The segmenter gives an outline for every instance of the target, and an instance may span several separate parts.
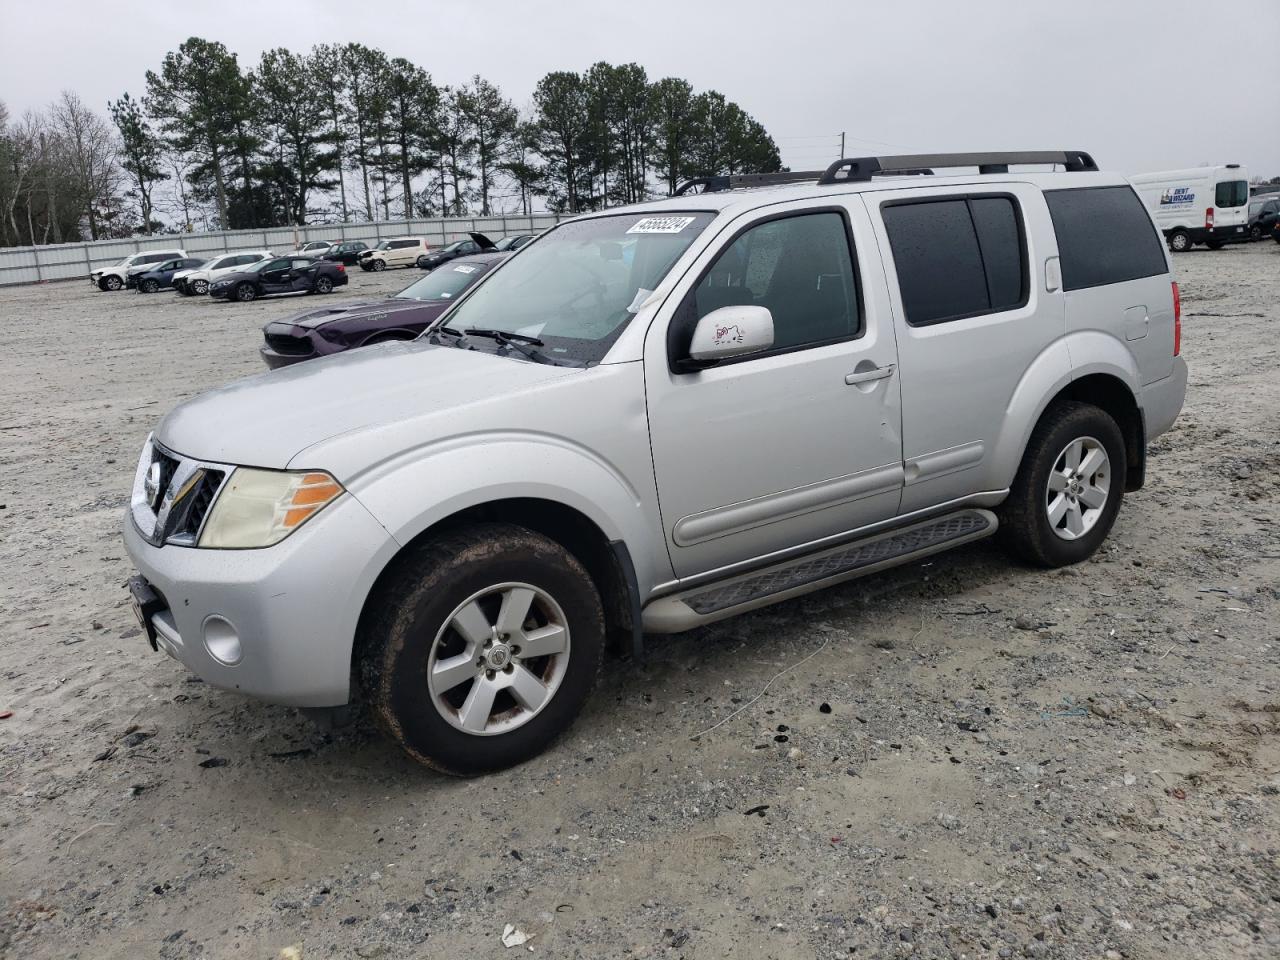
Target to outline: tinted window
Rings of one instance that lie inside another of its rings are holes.
[[[1221,182],[1216,185],[1215,196],[1215,206],[1221,208],[1227,208],[1243,206],[1248,202],[1248,185],[1246,180],[1236,180],[1238,181]]]
[[[296,259],[292,261],[292,267],[296,270],[307,270],[316,265],[316,261],[306,258],[301,259]]]
[[[893,253],[907,323],[919,326],[1020,307],[1026,301],[1027,269],[1018,209],[1012,198],[992,196],[888,204],[881,210]]]
[[[148,264],[161,262],[172,255],[165,253],[161,253],[159,254],[151,254],[141,257],[137,262],[141,264]]]
[[[1128,185],[1051,191],[1045,193],[1058,241],[1064,289],[1068,291],[1163,274],[1167,268],[1161,241],[1146,210],[1133,190]]]
[[[390,246],[391,249],[400,249],[418,246],[418,242],[415,240],[402,240],[392,242]]]
[[[774,349],[785,349],[851,338],[859,333],[859,310],[850,247],[843,216],[832,211],[773,220],[747,230],[722,253],[694,291],[695,314],[699,319],[718,308],[733,305],[758,305],[770,309],[774,324]]]

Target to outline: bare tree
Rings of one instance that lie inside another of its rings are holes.
[[[120,176],[117,141],[110,126],[99,116],[91,111],[74,92],[64,91],[51,110],[52,124],[65,155],[75,194],[73,199],[87,216],[90,238],[95,240],[100,238],[100,221],[103,211],[114,206]]]

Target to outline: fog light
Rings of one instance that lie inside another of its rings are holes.
[[[205,647],[214,659],[226,665],[236,665],[242,658],[242,648],[237,631],[229,621],[219,615],[212,615],[205,619],[202,629]]]

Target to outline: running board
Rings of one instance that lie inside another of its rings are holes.
[[[642,608],[644,632],[677,633],[908,562],[995,534],[999,523],[993,513],[985,509],[966,509],[741,575],[653,600]]]

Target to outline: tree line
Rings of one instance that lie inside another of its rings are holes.
[[[526,107],[519,107],[479,74],[458,86],[438,85],[423,67],[359,43],[317,45],[303,55],[281,47],[269,51],[248,71],[222,43],[192,37],[145,74],[145,91],[137,98],[126,92],[99,114],[68,90],[49,108],[12,119],[0,102],[0,245],[38,244],[189,229],[236,229],[320,222],[530,212],[537,206],[572,214],[667,194],[688,177],[720,173],[766,172],[781,169],[778,148],[762,125],[718,91],[697,92],[686,80],[669,77],[651,81],[641,65],[597,63],[582,73],[554,70],[539,80]]]

